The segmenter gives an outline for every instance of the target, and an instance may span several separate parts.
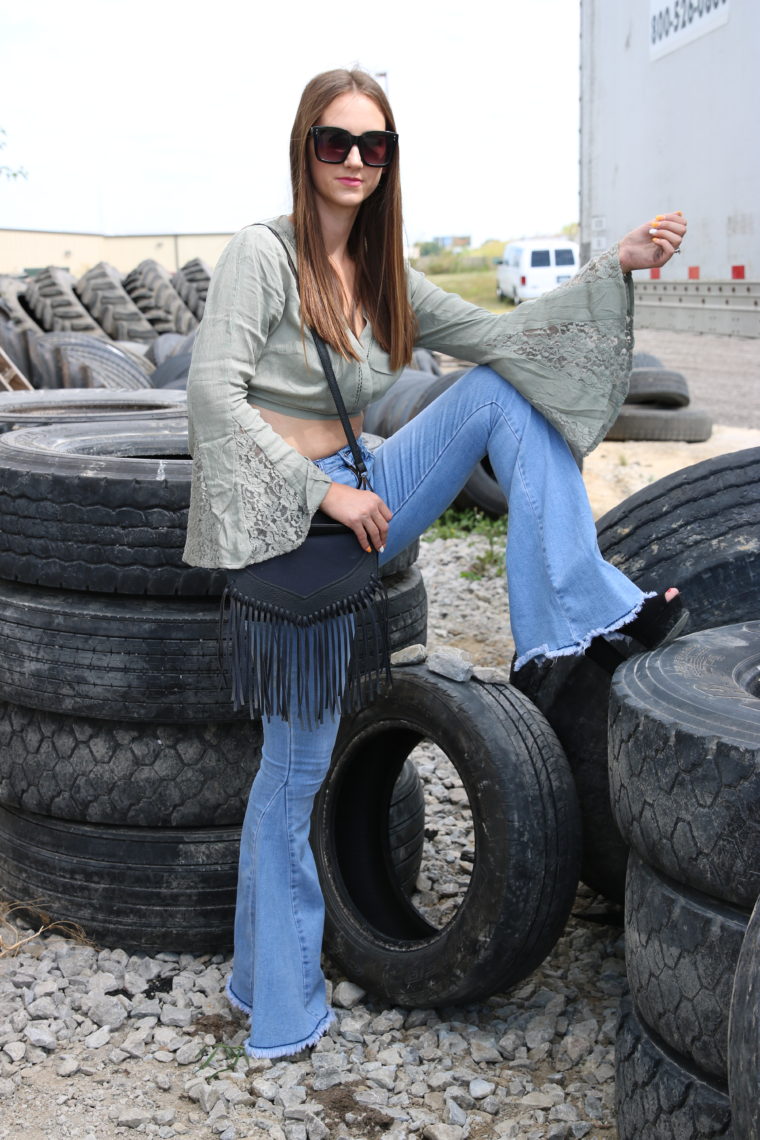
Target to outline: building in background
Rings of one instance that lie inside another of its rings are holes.
[[[760,58],[760,2],[752,0],[581,0],[580,239],[582,260],[603,249],[646,216],[681,208],[690,222],[682,254],[661,271],[636,275],[637,323],[644,326],[760,337],[760,151],[754,78]]]

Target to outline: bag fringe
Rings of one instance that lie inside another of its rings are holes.
[[[380,579],[373,579],[359,591],[306,617],[267,603],[251,601],[228,584],[222,596],[220,614],[220,654],[223,671],[229,675],[234,710],[247,707],[251,718],[278,716],[288,721],[294,710],[303,722],[311,726],[322,721],[325,713],[332,715],[357,711],[376,698],[391,678],[388,642],[388,609],[386,592]]]

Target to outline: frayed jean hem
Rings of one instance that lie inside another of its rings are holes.
[[[651,591],[642,594],[640,601],[622,617],[608,626],[591,631],[582,638],[570,645],[557,648],[552,648],[546,645],[532,649],[520,655],[514,663],[513,668],[516,672],[531,660],[554,660],[562,657],[583,655],[595,638],[613,635],[624,626],[635,619],[647,599],[656,596],[656,592]],[[618,634],[614,639],[618,640],[624,635]]]
[[[244,1044],[246,1055],[256,1059],[274,1059],[295,1054],[316,1044],[327,1031],[335,1020],[335,1015],[333,1011],[328,1009],[325,1015],[321,1018],[312,1034],[307,1038],[300,1041],[278,1046],[266,1047],[258,1047],[247,1041]]]

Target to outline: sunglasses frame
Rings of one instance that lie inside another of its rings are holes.
[[[383,168],[389,166],[392,161],[398,139],[398,133],[390,131],[369,131],[357,136],[343,128],[328,126],[314,126],[309,129],[309,134],[314,140],[314,153],[318,161],[334,165],[344,163],[353,147],[358,147],[360,156],[363,164],[370,167]],[[346,135],[350,141],[348,146],[342,157],[337,159],[327,159],[320,156],[319,151],[319,132],[328,131],[339,131]],[[364,151],[364,140],[367,135],[384,135],[388,141],[389,151],[387,160],[382,163],[375,163],[367,161]]]

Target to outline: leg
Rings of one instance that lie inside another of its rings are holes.
[[[302,727],[294,717],[289,723],[277,718],[265,720],[261,767],[254,780],[242,832],[236,909],[234,963],[226,991],[232,1003],[251,1014],[252,1024],[245,1051],[256,1058],[286,1056],[316,1042],[334,1019],[326,1004],[325,985],[320,962],[324,913],[324,906],[309,838],[312,804],[328,770],[340,719],[330,717],[310,730]]]
[[[468,373],[377,450],[372,473],[373,487],[394,512],[383,559],[391,558],[425,529],[453,500],[477,462],[487,453],[498,481],[509,501],[509,533],[507,561],[510,612],[518,657],[516,668],[535,657],[581,653],[596,635],[608,633],[630,621],[642,605],[645,595],[617,569],[604,561],[598,549],[594,524],[582,479],[567,445],[545,419],[510,385],[489,368],[479,367]]]

